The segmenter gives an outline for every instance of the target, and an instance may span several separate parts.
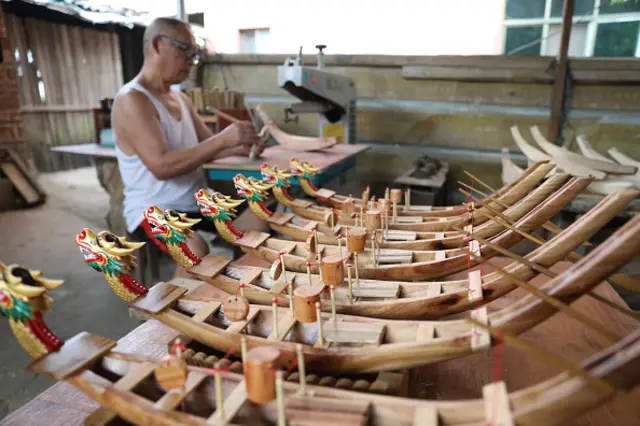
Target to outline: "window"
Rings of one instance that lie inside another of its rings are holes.
[[[593,56],[598,57],[640,57],[640,0],[575,0],[574,13],[569,46],[569,57]],[[506,0],[504,50],[504,54],[533,55],[544,55],[553,56],[557,55],[560,43],[561,27],[564,0]]]
[[[256,29],[249,29],[239,30],[240,36],[240,53],[269,53],[269,49],[268,42],[270,33],[268,28],[260,28]]]

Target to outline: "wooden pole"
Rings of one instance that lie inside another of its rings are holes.
[[[568,51],[574,8],[574,0],[565,0],[564,4],[560,46],[557,60],[557,64],[552,94],[551,107],[551,113],[548,130],[548,140],[559,145],[560,140],[562,123],[561,115],[565,99],[566,80],[568,65]]]

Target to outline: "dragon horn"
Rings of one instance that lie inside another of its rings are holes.
[[[52,279],[42,278],[38,278],[37,281],[43,285],[47,290],[52,290],[56,289],[62,285],[64,284],[64,280]]]
[[[188,217],[186,213],[179,213],[178,211],[178,215],[179,217],[181,222],[188,224],[190,225],[188,226],[192,226],[200,222],[203,219],[192,219]]]
[[[136,249],[134,248],[124,248],[112,247],[108,249],[102,249],[106,252],[113,255],[122,257],[125,256],[129,255]]]
[[[146,242],[140,242],[128,241],[125,237],[121,237],[120,240],[121,243],[124,247],[129,248],[133,250],[138,249],[144,246]]]
[[[11,287],[14,292],[24,295],[28,298],[36,298],[42,296],[48,289],[44,287],[36,287],[28,285],[20,284],[16,284]]]

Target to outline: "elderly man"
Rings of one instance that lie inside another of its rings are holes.
[[[163,246],[152,234],[142,213],[153,204],[164,210],[170,208],[187,213],[189,217],[201,218],[194,197],[198,189],[206,186],[205,174],[200,166],[213,160],[234,155],[249,156],[252,145],[257,144],[259,154],[263,147],[252,124],[248,122],[234,123],[215,136],[199,117],[188,96],[170,86],[185,81],[198,58],[194,36],[186,23],[172,18],[158,18],[147,27],[143,39],[144,63],[138,75],[122,87],[114,99],[112,110],[112,124],[115,137],[117,159],[124,186],[124,216],[128,231],[141,240],[155,243],[164,250]],[[187,243],[195,254],[202,257],[208,253],[208,246],[202,238],[195,234]],[[192,229],[215,232],[211,221],[204,219]],[[179,267],[175,276],[186,276],[186,272]],[[249,214],[247,209],[241,216]]]

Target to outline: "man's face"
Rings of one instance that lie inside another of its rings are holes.
[[[157,66],[162,75],[164,80],[174,84],[180,83],[187,78],[194,63],[193,54],[198,50],[193,35],[187,28],[158,36],[157,45],[158,49]]]

